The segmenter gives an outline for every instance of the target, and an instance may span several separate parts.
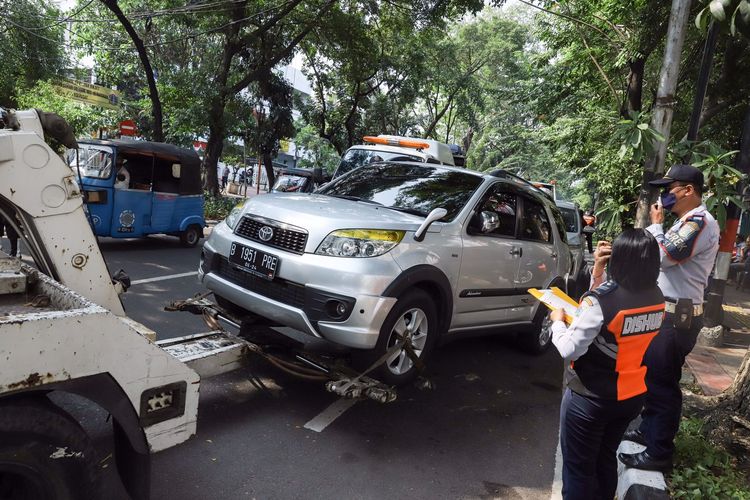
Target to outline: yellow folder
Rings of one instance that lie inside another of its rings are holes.
[[[551,310],[563,308],[565,313],[565,322],[569,325],[573,320],[577,314],[579,305],[575,300],[570,297],[563,291],[557,287],[552,287],[549,289],[538,289],[534,288],[528,289],[528,293],[533,296]]]

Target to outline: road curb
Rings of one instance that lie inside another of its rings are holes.
[[[630,468],[625,467],[618,459],[618,477],[617,498],[623,500],[669,500],[670,497],[667,491],[667,486],[663,473],[656,471],[648,471]],[[642,452],[646,447],[630,441],[622,441],[617,451],[619,453],[632,454]]]

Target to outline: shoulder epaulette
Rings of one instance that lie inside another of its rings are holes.
[[[617,283],[613,281],[606,281],[594,289],[589,291],[583,295],[582,299],[590,295],[598,298],[614,292],[618,287]]]

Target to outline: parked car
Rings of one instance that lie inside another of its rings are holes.
[[[162,143],[126,140],[78,140],[79,149],[67,150],[66,157],[69,165],[80,178],[86,205],[95,235],[117,238],[128,238],[144,236],[150,234],[169,234],[179,237],[183,245],[191,247],[196,245],[202,237],[205,224],[203,213],[203,195],[200,170],[200,159],[193,150]]]
[[[580,208],[574,203],[569,201],[557,200],[556,204],[560,210],[565,224],[568,244],[572,255],[573,267],[570,274],[573,284],[568,286],[571,296],[578,298],[589,288],[590,280],[590,272],[584,258],[585,244],[585,239],[583,233],[583,227]]]
[[[530,352],[543,352],[550,344],[548,313],[526,290],[532,287],[566,286],[571,264],[563,219],[556,205],[545,195],[526,181],[500,170],[487,175],[454,167],[411,162],[384,162],[361,167],[333,181],[313,194],[274,194],[253,198],[215,227],[203,247],[199,272],[200,281],[214,293],[219,303],[255,316],[355,350],[353,354],[363,365],[382,357],[405,336],[416,354],[425,361],[438,341],[463,334],[517,332],[521,342]],[[416,368],[404,349],[398,349],[377,370],[376,376],[387,383],[401,384],[416,376]]]
[[[272,192],[291,192],[308,193],[313,191],[318,187],[318,183],[324,183],[331,180],[331,176],[327,174],[320,174],[323,176],[319,179],[315,179],[315,171],[311,168],[284,168],[279,173],[273,185]]]

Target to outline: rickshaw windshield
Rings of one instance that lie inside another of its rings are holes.
[[[80,144],[78,151],[78,164],[76,164],[76,150],[72,149],[67,150],[66,155],[68,164],[75,172],[79,168],[82,176],[90,178],[102,179],[106,179],[110,177],[112,172],[112,166],[113,152],[112,148],[105,146],[85,144]]]

